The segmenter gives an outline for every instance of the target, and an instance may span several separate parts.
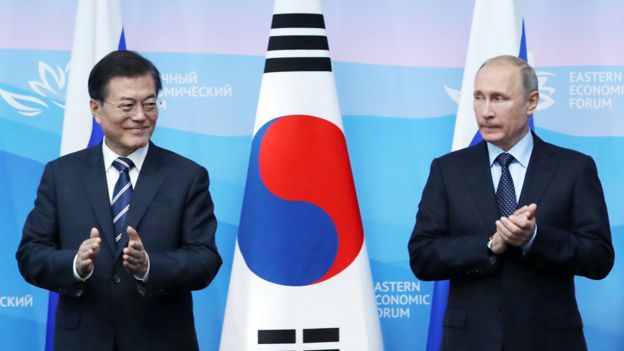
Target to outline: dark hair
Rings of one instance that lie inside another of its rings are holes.
[[[96,101],[103,102],[107,92],[108,83],[115,77],[139,77],[149,73],[152,77],[155,85],[156,95],[161,91],[162,85],[159,71],[152,62],[142,56],[134,51],[118,50],[110,53],[103,57],[91,70],[88,81],[88,88],[90,97]]]
[[[518,68],[520,72],[520,85],[524,92],[527,97],[539,89],[537,76],[533,68],[525,61],[515,56],[507,55],[503,55],[494,57],[487,60],[482,64],[477,73],[478,74],[482,68],[488,65],[493,64],[507,63],[512,65]]]

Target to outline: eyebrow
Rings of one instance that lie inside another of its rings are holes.
[[[137,101],[137,99],[130,97],[126,97],[124,96],[119,99],[120,101],[123,100],[135,102]],[[156,98],[156,96],[155,94],[151,94],[139,100],[143,101],[147,100],[151,98]]]

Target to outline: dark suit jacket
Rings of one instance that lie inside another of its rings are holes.
[[[137,181],[126,223],[137,230],[150,259],[149,279],[146,283],[138,282],[122,267],[121,249],[127,245],[128,237],[117,249],[114,242],[112,218],[101,145],[62,157],[46,165],[38,190],[34,208],[27,218],[23,232],[23,237],[16,254],[20,271],[29,283],[60,294],[56,315],[55,350],[113,350],[114,339],[125,350],[198,350],[195,331],[191,291],[205,288],[217,273],[222,262],[215,245],[216,220],[208,187],[209,181],[207,171],[196,163],[151,144]],[[98,228],[102,239],[101,250],[96,260],[93,275],[84,283],[77,282],[73,275],[72,264],[79,245],[88,238],[91,227]]]
[[[614,256],[605,201],[595,165],[591,157],[546,143],[534,135],[534,145],[518,206],[534,203],[538,205],[536,213],[537,235],[529,251],[524,256],[520,249],[514,248],[492,260],[486,247],[487,239],[496,231],[495,222],[499,216],[485,142],[444,156],[433,161],[419,207],[415,227],[409,243],[410,264],[415,275],[422,280],[450,280],[450,289],[444,323],[443,350],[498,350],[586,350],[581,321],[575,297],[574,276],[579,275],[594,279],[604,278],[613,266]]]

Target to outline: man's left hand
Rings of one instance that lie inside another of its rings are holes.
[[[497,230],[501,235],[506,243],[511,246],[520,247],[529,241],[532,237],[536,227],[535,212],[537,208],[537,204],[531,204],[522,207],[508,217],[501,217],[496,223]]]
[[[137,231],[128,225],[127,231],[129,238],[129,242],[127,247],[123,249],[123,264],[127,271],[136,277],[141,278],[145,277],[148,266],[148,257]]]

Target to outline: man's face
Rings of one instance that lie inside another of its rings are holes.
[[[106,138],[106,145],[116,153],[122,156],[127,156],[137,149],[147,144],[154,130],[158,116],[158,111],[156,103],[156,94],[154,81],[150,74],[137,77],[115,77],[110,80],[107,87],[105,101],[101,103],[92,99],[90,106],[97,122],[101,127]]]
[[[519,68],[509,63],[501,62],[495,62],[489,64],[481,69],[476,78],[474,92],[474,109],[479,129],[483,139],[497,146],[506,151],[512,148],[529,130],[528,119],[535,109],[540,95],[536,91],[527,97],[521,86]]]

